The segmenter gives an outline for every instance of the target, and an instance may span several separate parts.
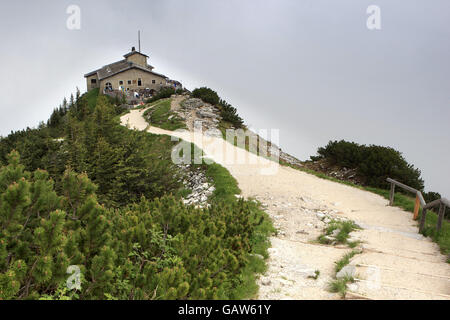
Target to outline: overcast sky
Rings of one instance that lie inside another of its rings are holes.
[[[280,147],[301,159],[306,159],[330,140],[344,139],[360,143],[390,146],[400,150],[408,161],[421,169],[428,190],[434,190],[450,198],[450,0],[311,0],[275,1],[221,0],[71,1],[51,0],[29,1],[14,0],[3,3],[0,13],[0,36],[1,40],[0,63],[1,72],[0,83],[0,135],[46,121],[54,108],[78,86],[83,91],[87,90],[83,75],[104,65],[121,59],[137,42],[137,29],[142,30],[142,51],[150,56],[149,62],[157,71],[180,81],[190,89],[205,85],[215,89],[222,97],[235,106],[248,125],[254,128],[280,128]],[[79,5],[81,12],[81,30],[69,30],[66,25],[68,5]],[[369,30],[366,25],[368,5],[378,5],[381,10],[381,30]]]

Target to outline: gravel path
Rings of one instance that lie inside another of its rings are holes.
[[[446,263],[446,257],[440,254],[438,246],[429,239],[419,235],[417,225],[412,219],[412,214],[395,207],[389,207],[387,200],[375,194],[345,185],[326,180],[288,167],[283,167],[227,143],[222,148],[224,141],[220,138],[207,136],[207,142],[200,146],[210,158],[226,167],[237,180],[243,196],[256,198],[262,203],[278,230],[278,235],[272,238],[267,272],[259,278],[259,299],[339,299],[338,295],[327,292],[327,284],[334,276],[334,262],[352,250],[343,246],[329,246],[313,243],[326,224],[321,220],[324,214],[331,217],[339,217],[353,220],[364,229],[352,233],[352,237],[363,241],[363,253],[355,256],[349,263],[355,266],[357,282],[351,285],[350,291],[370,299],[450,299],[450,265]],[[171,132],[155,127],[149,127],[142,116],[144,110],[134,110],[121,118],[122,123],[138,130],[147,130],[152,133],[176,136],[184,140],[198,144],[191,132]],[[227,163],[225,156],[233,155],[246,159],[245,163]],[[317,269],[321,273],[317,280],[309,278]]]

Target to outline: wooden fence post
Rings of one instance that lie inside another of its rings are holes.
[[[418,214],[420,206],[420,202],[418,194],[416,194],[416,198],[414,210],[413,220],[417,220],[418,216]]]
[[[393,183],[391,183],[390,194],[390,200],[389,205],[392,206],[393,206],[394,202],[395,188],[395,184]]]
[[[442,226],[442,222],[444,217],[445,211],[446,206],[442,203],[440,204],[438,220],[437,225],[437,232],[439,232]]]
[[[421,219],[419,227],[419,232],[422,233],[424,229],[426,220],[427,209],[423,208],[422,207]]]

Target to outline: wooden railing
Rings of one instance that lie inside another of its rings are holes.
[[[436,225],[437,231],[440,231],[444,217],[445,213],[445,208],[448,207],[450,208],[450,201],[445,198],[438,199],[427,204],[424,199],[422,194],[420,191],[399,182],[388,177],[387,180],[391,185],[390,192],[390,198],[389,205],[391,206],[394,204],[395,188],[397,186],[403,189],[412,193],[416,194],[416,200],[414,210],[414,214],[413,219],[416,220],[417,219],[420,207],[422,206],[421,219],[419,227],[419,231],[422,232],[425,225],[425,222],[427,211],[428,210],[434,207],[439,206],[438,218],[437,227]]]

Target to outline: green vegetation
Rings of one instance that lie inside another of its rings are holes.
[[[151,102],[147,102],[149,103],[139,105],[133,109],[145,109],[151,106],[153,106],[158,104],[163,100],[167,100],[171,98],[163,98],[165,99],[161,99]]]
[[[170,137],[129,130],[119,125],[117,117],[122,111],[105,97],[91,92],[72,101],[54,112],[53,119],[59,119],[37,128],[20,131],[0,140],[0,160],[4,166],[0,170],[0,299],[237,299],[250,298],[257,292],[255,273],[265,271],[269,236],[274,230],[268,217],[257,202],[235,199],[240,192],[235,181],[225,169],[216,164],[200,164],[217,189],[207,210],[184,205],[180,198],[186,191],[178,180],[181,173],[169,158],[174,142],[170,142]],[[81,272],[81,290],[66,289],[67,266],[77,265]],[[93,110],[89,106],[89,101],[97,96]]]
[[[311,157],[312,160],[325,159],[333,164],[352,169],[357,169],[357,173],[363,178],[365,185],[378,188],[386,188],[389,184],[385,181],[389,177],[397,180],[418,190],[423,190],[424,186],[424,182],[420,177],[420,171],[412,165],[407,163],[401,153],[392,148],[373,145],[368,146],[342,140],[340,141],[330,141],[327,146],[318,149],[319,157]]]
[[[332,280],[328,285],[329,292],[338,293],[340,294],[342,298],[345,298],[347,291],[347,284],[350,283],[354,283],[355,279],[352,277],[342,277],[344,278],[336,279]]]
[[[95,108],[97,103],[97,99],[99,95],[99,88],[97,88],[89,91],[84,95],[83,96],[84,99],[86,99],[88,106],[90,111],[93,111]],[[73,106],[73,103],[72,104]]]
[[[144,116],[150,125],[162,128],[168,130],[173,131],[179,129],[185,129],[187,128],[183,120],[178,117],[177,114],[171,111],[171,99],[167,99],[153,105],[152,107],[145,111]]]
[[[167,193],[176,193],[183,187],[178,181],[177,170],[170,157],[170,147],[175,144],[167,137],[152,136],[143,132],[133,131],[119,125],[116,115],[122,111],[117,109],[103,96],[99,96],[94,111],[78,115],[79,109],[73,106],[67,114],[63,125],[60,131],[64,137],[64,141],[48,152],[41,163],[33,167],[26,167],[30,171],[39,168],[47,170],[57,183],[57,191],[60,187],[60,178],[68,166],[77,172],[86,172],[92,181],[98,186],[97,195],[101,203],[113,207],[120,207],[139,200],[143,196],[149,199],[162,196]],[[17,150],[22,153],[20,146]]]
[[[210,104],[215,105],[219,104],[220,98],[217,93],[217,92],[212,90],[212,89],[206,87],[203,87],[195,89],[192,91],[192,95],[194,98],[198,98],[205,102]]]
[[[243,128],[243,124],[244,122],[242,118],[237,114],[237,109],[235,108],[224,100],[220,100],[218,106],[220,110],[220,114],[222,118],[222,122],[229,123],[236,128]]]
[[[192,95],[194,98],[198,98],[202,100],[207,103],[214,105],[218,107],[220,111],[220,115],[222,118],[222,122],[220,126],[222,130],[226,129],[232,126],[235,128],[243,128],[243,119],[237,114],[237,110],[231,105],[224,100],[220,98],[216,92],[209,88],[205,87],[201,87],[193,90]]]
[[[146,103],[152,103],[159,100],[169,98],[174,94],[176,93],[174,88],[163,88],[155,94],[149,99],[146,100]]]
[[[361,252],[356,250],[352,250],[352,251],[344,255],[339,261],[335,262],[335,272],[337,273],[342,270],[342,268],[349,264],[350,260],[357,254],[360,254]]]
[[[263,273],[267,270],[267,266],[264,260],[269,257],[268,250],[270,247],[269,237],[276,232],[269,217],[261,208],[260,203],[255,201],[256,200],[245,201],[241,199],[237,203],[246,203],[251,214],[249,218],[251,224],[254,228],[249,239],[251,251],[246,257],[247,263],[243,268],[236,283],[233,299],[243,299],[253,297],[257,293],[258,289],[256,282],[256,275]],[[230,223],[232,221],[230,217]]]
[[[214,183],[215,190],[212,196],[212,200],[218,202],[222,201],[227,202],[236,200],[236,195],[240,194],[240,191],[238,187],[237,182],[229,173],[225,168],[218,164],[214,163],[209,165],[204,165],[206,170],[206,174]]]
[[[0,239],[0,299],[21,298],[53,297],[66,281],[66,270],[69,265],[79,265],[82,272],[82,290],[76,293],[80,299],[103,299],[110,296],[119,299],[186,299],[243,298],[248,284],[252,269],[261,266],[249,261],[249,253],[258,248],[251,244],[260,236],[259,232],[269,221],[249,203],[242,201],[226,204],[214,205],[209,209],[201,210],[185,206],[173,197],[167,196],[150,201],[143,198],[137,203],[122,209],[108,209],[98,204],[95,194],[96,187],[85,174],[77,174],[69,170],[64,173],[62,193],[55,192],[53,182],[45,171],[26,172],[20,163],[18,153],[14,151],[9,157],[9,165],[1,169],[0,173],[2,206],[0,212],[0,222],[3,232]]]
[[[320,274],[320,270],[315,270],[314,272],[314,276],[310,275],[312,276],[308,276],[308,278],[310,278],[316,280],[319,278]]]
[[[436,227],[438,219],[438,215],[432,211],[428,211],[426,216],[426,220],[424,229],[422,232],[423,235],[431,238],[435,242],[439,245],[441,252],[447,256],[447,263],[450,263],[450,222],[444,219],[442,223],[442,229],[437,233]],[[420,213],[419,218],[420,222],[421,215]]]
[[[351,276],[345,276],[341,278],[337,278],[333,280],[328,284],[328,288],[330,292],[336,293],[340,293],[341,297],[345,298],[347,290],[347,283],[354,283],[355,279]],[[351,259],[357,254],[361,254],[361,251],[353,250],[342,257],[339,261],[335,262],[335,269],[336,275],[340,271],[347,265],[349,264]]]
[[[353,221],[344,221],[332,220],[328,225],[326,229],[324,234],[319,236],[318,241],[323,244],[329,244],[333,242],[343,244],[347,244],[351,247],[356,247],[357,243],[348,241],[349,235],[354,230],[360,229],[360,227],[356,225]],[[336,230],[338,231],[336,235],[331,238],[331,237]]]

